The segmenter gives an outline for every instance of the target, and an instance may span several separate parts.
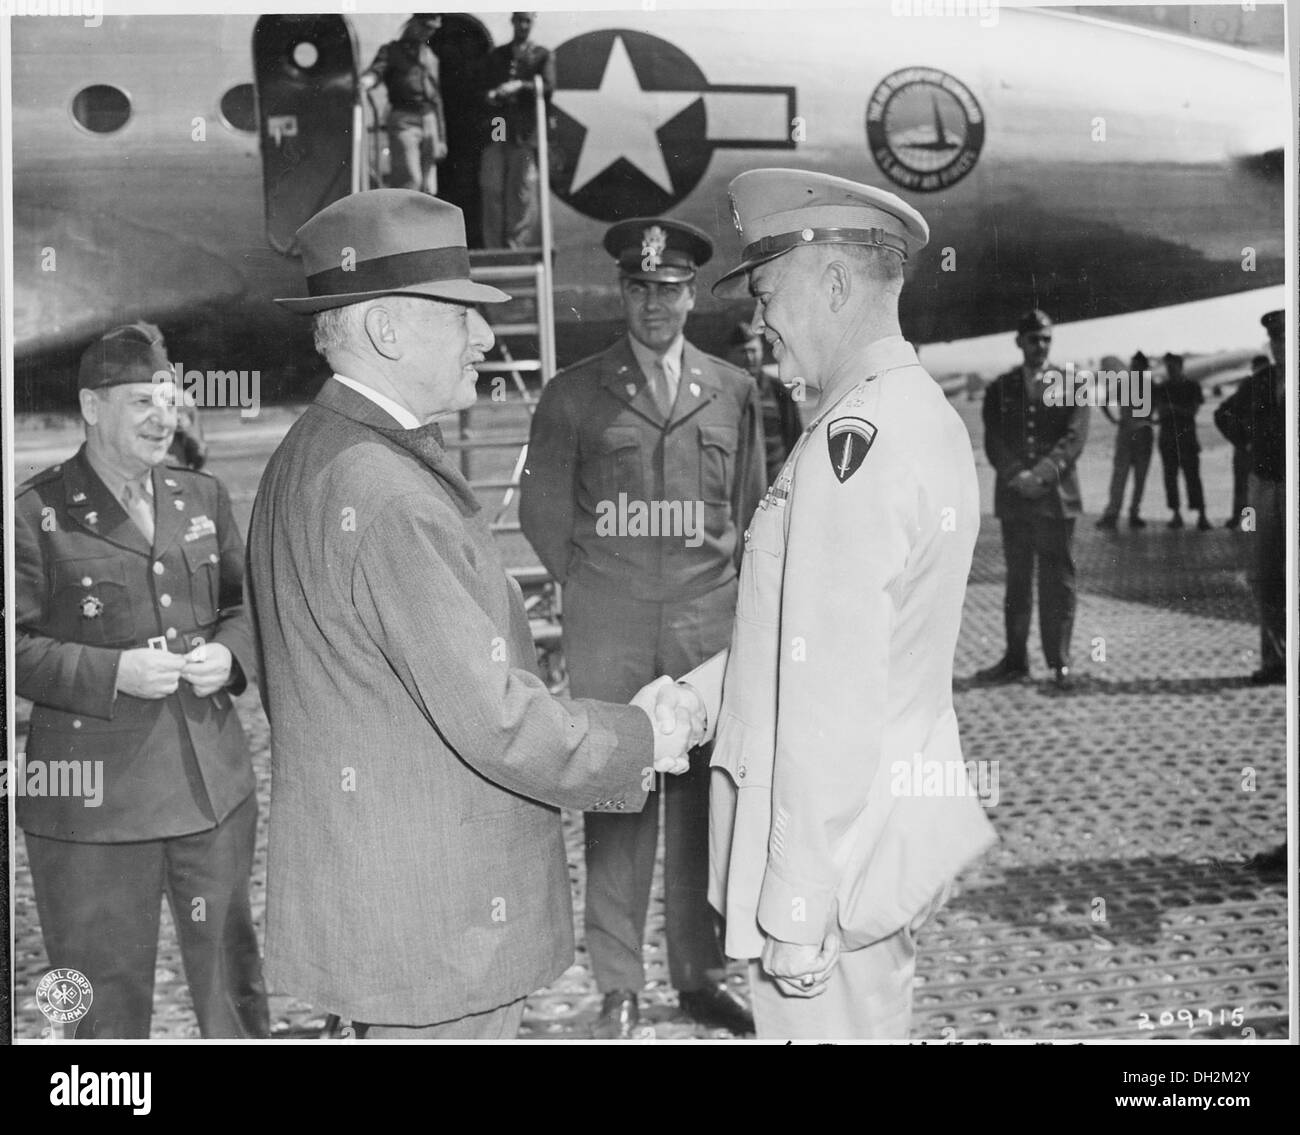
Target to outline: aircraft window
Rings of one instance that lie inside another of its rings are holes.
[[[295,46],[292,53],[293,60],[298,67],[304,70],[310,70],[317,63],[319,56],[318,50],[314,44],[308,41],[302,41]]]
[[[253,84],[244,83],[232,87],[222,96],[220,107],[223,118],[233,129],[244,132],[255,133],[257,128],[256,122]]]
[[[129,96],[119,88],[110,85],[98,84],[83,88],[72,100],[72,113],[78,124],[89,131],[99,134],[109,134],[120,130],[129,120],[132,108]]]

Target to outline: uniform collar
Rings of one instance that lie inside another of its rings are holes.
[[[682,374],[683,355],[685,343],[684,334],[680,332],[665,351],[657,352],[640,343],[630,333],[625,337],[633,356],[648,379],[653,372],[655,365],[662,365],[670,359],[676,364],[678,377]]]
[[[127,484],[142,484],[147,492],[152,496],[153,490],[151,470],[147,470],[136,477],[130,477],[116,467],[105,462],[102,457],[93,454],[88,444],[83,447],[86,462],[103,483],[114,498],[120,500]]]
[[[841,389],[824,392],[821,403],[828,407],[837,403],[864,380],[887,371],[907,366],[919,365],[919,360],[914,347],[899,334],[875,340],[865,348],[860,357],[858,366],[853,376],[846,380]]]
[[[651,423],[659,427],[676,426],[720,395],[723,387],[705,356],[688,341],[682,340],[678,395],[670,419],[665,419],[654,400],[645,372],[632,348],[633,340],[626,334],[601,356],[601,384],[610,392]],[[647,352],[652,359],[655,353]]]

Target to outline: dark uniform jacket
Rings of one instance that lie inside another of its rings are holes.
[[[997,475],[994,500],[995,515],[1002,519],[1037,516],[1065,519],[1075,518],[1083,511],[1076,466],[1087,437],[1090,409],[1086,406],[1052,405],[1040,395],[1032,398],[1026,395],[1022,368],[1018,366],[993,381],[986,390],[982,410],[985,452]],[[1027,500],[1009,486],[1012,480],[1021,470],[1028,470],[1047,483],[1048,492],[1036,500]]]
[[[613,346],[559,374],[546,386],[533,418],[528,459],[521,485],[520,519],[524,531],[546,568],[566,587],[576,584],[652,602],[687,599],[705,594],[735,578],[744,547],[740,537],[764,490],[764,448],[757,386],[747,373],[684,343],[678,398],[666,423],[625,336]],[[703,540],[694,548],[680,537],[651,539],[635,534],[609,534],[601,524],[601,502],[617,505],[621,496],[628,502],[702,502]]]
[[[16,816],[24,830],[47,837],[90,842],[125,842],[190,834],[213,827],[254,791],[254,778],[244,733],[230,697],[257,675],[251,624],[242,604],[244,549],[224,486],[206,474],[164,465],[152,470],[156,520],[153,548],[91,466],[83,448],[72,458],[35,476],[19,489],[14,506],[17,693],[35,702],[26,753],[29,767],[36,761],[103,761],[103,801],[89,808],[81,798],[20,796]],[[159,635],[173,653],[185,653],[200,640],[225,644],[234,658],[231,686],[208,697],[197,697],[183,677],[175,694],[154,701],[114,692],[121,650],[143,646]]]
[[[1284,481],[1286,473],[1286,415],[1284,403],[1275,396],[1275,371],[1271,366],[1266,370],[1251,375],[1215,410],[1214,421],[1221,432],[1235,447],[1249,447],[1252,472],[1258,477],[1272,481]]]
[[[553,698],[535,672],[535,653],[519,587],[506,575],[480,507],[433,426],[404,431],[365,396],[332,379],[288,433],[266,467],[250,524],[250,585],[265,664],[264,697],[272,732],[273,785],[269,825],[266,967],[268,984],[357,1021],[424,1026],[505,1005],[553,981],[574,961],[573,912],[560,809],[638,811],[652,782],[653,732],[643,712],[635,707]]]
[[[524,84],[524,88],[500,103],[486,103],[487,120],[499,115],[505,119],[505,140],[523,145],[536,146],[536,120],[534,78],[541,75],[548,119],[556,79],[554,58],[547,49],[529,41],[517,54],[512,43],[503,44],[491,51],[483,62],[480,80],[485,94],[511,79],[520,79]]]
[[[1167,446],[1176,443],[1179,450],[1200,450],[1195,423],[1196,413],[1205,400],[1200,384],[1194,380],[1183,378],[1176,381],[1168,381],[1154,387],[1154,403],[1160,426],[1160,438]]]

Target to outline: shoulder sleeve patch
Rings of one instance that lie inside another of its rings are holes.
[[[840,483],[846,482],[861,466],[877,435],[877,428],[867,419],[852,415],[844,415],[830,422],[827,431],[828,450],[832,469]]]

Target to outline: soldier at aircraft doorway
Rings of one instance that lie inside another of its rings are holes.
[[[480,167],[482,237],[484,248],[525,248],[540,245],[540,209],[538,185],[535,77],[541,75],[549,122],[550,102],[555,86],[555,66],[550,52],[531,40],[537,12],[513,12],[511,19],[514,31],[512,41],[493,50],[485,61],[483,77],[488,133]]]
[[[441,16],[434,14],[416,14],[404,25],[400,38],[381,46],[371,65],[360,77],[361,89],[368,90],[381,84],[385,87],[389,106],[385,123],[389,141],[391,166],[387,186],[437,194],[437,164],[447,156],[447,133],[440,86],[438,60],[428,42],[441,25]]]

